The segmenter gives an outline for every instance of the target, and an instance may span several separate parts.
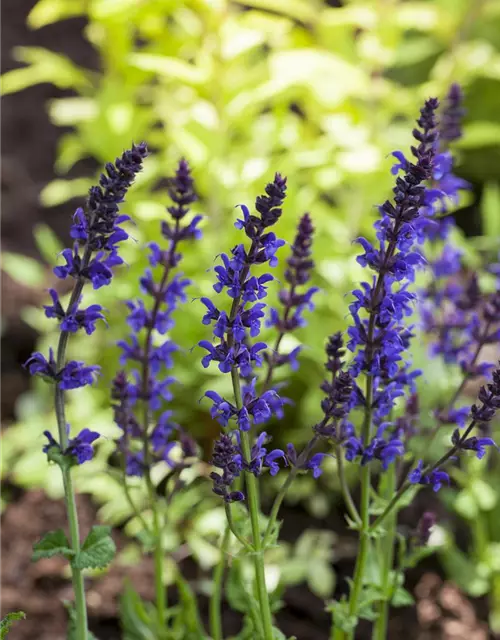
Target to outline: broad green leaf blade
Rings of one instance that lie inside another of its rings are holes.
[[[81,548],[81,551],[77,554],[72,563],[77,569],[98,568],[104,568],[111,562],[115,554],[116,550],[115,544],[110,535],[111,527],[102,525],[95,525],[92,529],[85,540]]]
[[[43,224],[37,224],[34,229],[34,237],[38,249],[43,258],[50,264],[55,263],[57,256],[64,248],[63,244],[51,228],[47,225],[42,223]]]
[[[32,288],[42,288],[46,280],[46,275],[44,266],[39,262],[26,256],[14,253],[4,252],[2,255],[2,270],[16,282],[24,286]]]
[[[32,561],[35,562],[43,558],[49,558],[55,555],[61,555],[69,559],[76,554],[70,547],[67,537],[62,529],[59,529],[48,533],[37,543],[35,543],[33,547],[34,551],[32,555]]]

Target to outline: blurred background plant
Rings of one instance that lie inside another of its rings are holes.
[[[301,368],[288,382],[287,393],[295,402],[287,417],[287,433],[275,433],[275,441],[305,441],[318,413],[324,336],[344,327],[348,301],[343,296],[360,276],[352,242],[358,235],[370,235],[376,204],[384,200],[391,185],[389,152],[410,144],[410,121],[426,96],[445,95],[451,80],[463,85],[467,111],[457,173],[474,185],[457,210],[457,239],[471,268],[499,249],[500,225],[500,2],[496,0],[431,0],[400,2],[396,0],[191,0],[40,0],[27,15],[27,24],[34,31],[78,16],[85,19],[84,35],[97,53],[97,69],[79,66],[65,54],[40,47],[15,47],[11,54],[20,65],[2,75],[2,95],[17,93],[38,83],[49,83],[66,92],[45,104],[51,122],[61,129],[53,179],[40,191],[40,202],[48,208],[67,203],[68,218],[74,209],[71,199],[82,199],[95,178],[87,169],[121,153],[132,141],[146,140],[153,152],[128,199],[126,210],[138,224],[123,254],[129,265],[118,273],[113,292],[100,291],[101,304],[109,310],[110,329],[100,329],[87,358],[104,368],[98,392],[82,390],[73,396],[68,415],[75,429],[91,425],[107,437],[94,461],[76,470],[75,485],[98,501],[101,519],[135,533],[135,523],[126,503],[105,472],[117,433],[109,406],[109,384],[117,368],[118,351],[113,344],[126,333],[122,300],[133,297],[146,262],[143,246],[155,236],[167,202],[165,181],[181,155],[192,165],[200,197],[194,212],[206,215],[203,244],[187,250],[183,269],[195,282],[190,294],[195,298],[209,293],[213,254],[233,241],[234,205],[250,202],[277,170],[288,176],[289,195],[278,233],[291,242],[299,215],[309,210],[317,230],[314,252],[317,284],[322,291],[307,326],[291,338],[305,344]],[[14,486],[43,488],[54,499],[62,492],[56,469],[48,468],[41,450],[41,422],[52,423],[51,402],[41,381],[15,403],[17,419],[3,435],[3,473]],[[184,350],[176,363],[177,386],[173,406],[178,420],[196,436],[207,457],[217,430],[198,398],[224,381],[212,381],[191,349],[204,335],[198,302],[186,305],[172,337]],[[167,549],[173,551],[185,543],[197,562],[215,564],[218,556],[215,540],[222,516],[196,478],[208,471],[200,464],[189,487],[173,510],[171,529],[165,532]],[[495,516],[499,468],[495,462],[477,469],[455,478],[461,493],[450,490],[447,501],[473,530],[471,558],[492,558],[497,538],[488,538],[486,520]],[[1,268],[19,285],[40,289],[53,284],[43,263],[53,263],[64,242],[44,223],[33,228],[40,261],[4,252]],[[337,497],[336,473],[324,473],[320,485],[302,477],[292,496],[317,517],[326,517]],[[455,381],[441,368],[428,362],[425,347],[414,358],[424,371],[422,416],[439,396],[450,391]],[[53,341],[50,325],[38,307],[23,307],[20,318],[37,332],[42,351]],[[290,547],[294,559],[279,580],[312,580],[304,560],[310,560],[297,545]],[[499,569],[489,565],[477,590],[463,574],[461,583],[474,594],[498,591]],[[445,564],[457,547],[451,530],[443,552]],[[78,355],[81,344],[76,337],[70,351]],[[182,529],[189,514],[188,536]],[[292,570],[301,557],[304,566]]]

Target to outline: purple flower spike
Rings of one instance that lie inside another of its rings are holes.
[[[192,283],[179,272],[172,273],[182,259],[181,249],[183,242],[201,237],[198,227],[202,216],[196,216],[189,220],[190,205],[198,199],[189,165],[185,159],[180,159],[175,174],[167,179],[167,189],[172,204],[167,207],[168,219],[161,222],[161,233],[166,241],[164,246],[154,241],[148,245],[149,267],[138,281],[143,298],[126,302],[129,311],[127,322],[132,332],[128,340],[121,340],[116,345],[121,349],[120,362],[122,366],[132,363],[137,368],[132,371],[132,380],[124,371],[117,374],[113,383],[112,396],[114,400],[115,421],[123,432],[117,444],[123,460],[126,474],[141,477],[150,474],[152,466],[160,462],[166,462],[172,472],[179,472],[191,463],[190,459],[196,456],[196,448],[188,436],[171,418],[171,411],[165,411],[165,405],[173,399],[172,386],[176,378],[163,375],[163,371],[174,366],[174,354],[180,349],[171,339],[159,340],[156,334],[165,335],[174,325],[174,316],[180,305],[187,301],[186,288]],[[223,414],[222,408],[214,403],[213,416]],[[211,301],[204,299],[209,311]]]

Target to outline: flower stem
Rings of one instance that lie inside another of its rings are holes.
[[[71,548],[77,555],[80,551],[80,541],[78,515],[70,467],[61,467],[70,537]],[[76,640],[87,640],[88,634],[88,624],[84,580],[82,571],[70,563],[75,602],[76,618]],[[68,445],[67,423],[65,413],[64,390],[56,383],[54,400],[60,448],[64,451]],[[63,330],[59,337],[57,352],[56,370],[59,371],[64,367],[69,336],[69,332]],[[76,283],[68,306],[68,310],[79,299],[84,283],[83,278],[79,278]],[[89,262],[90,252],[87,248],[83,262]]]
[[[82,571],[71,564],[72,581],[75,599],[76,621],[77,628],[76,635],[77,640],[87,640],[88,634],[88,626],[84,580]],[[72,485],[71,470],[68,468],[62,471],[66,502],[66,507],[69,527],[71,548],[77,554],[80,550],[79,525],[74,490]]]
[[[259,509],[257,489],[257,481],[254,475],[249,472],[245,472],[245,482],[248,494],[248,504],[252,529],[254,552],[254,563],[256,583],[264,630],[264,636],[265,640],[273,640],[272,618],[268,594],[265,581],[265,574],[263,552],[259,521]],[[241,431],[241,442],[243,454],[246,460],[250,460],[251,451],[248,433]]]
[[[263,550],[265,549],[268,543],[272,533],[274,525],[278,516],[279,510],[288,490],[297,474],[297,467],[293,467],[279,491],[274,500],[269,517],[268,523],[262,543]]]
[[[339,477],[339,480],[343,497],[348,513],[351,518],[357,525],[361,525],[361,518],[352,497],[346,477],[343,454],[341,446],[338,443],[335,448],[336,452],[337,465]]]
[[[71,548],[77,555],[80,551],[80,537],[78,521],[78,512],[76,508],[75,493],[71,476],[71,468],[62,466],[61,470],[63,479],[64,493],[66,504],[66,512],[68,519],[69,533]],[[82,571],[71,564],[71,577],[75,599],[76,621],[76,640],[87,640],[88,629],[87,614],[87,604],[85,600],[85,588]],[[60,446],[63,451],[68,447],[68,435],[66,431],[66,420],[64,408],[64,391],[56,383],[55,400],[55,406]],[[64,332],[60,335],[57,363],[58,372],[64,365],[67,338],[63,341]],[[64,347],[60,348],[63,342]]]
[[[391,573],[393,565],[394,544],[396,521],[396,514],[393,512],[388,519],[386,529],[386,533],[382,541],[381,576],[382,593],[383,597],[378,606],[379,610],[373,633],[373,640],[386,640],[387,636],[388,619],[391,596],[390,592],[391,586]],[[395,464],[391,463],[386,472],[387,485],[386,488],[386,494],[387,500],[391,498],[395,491],[396,479],[396,473]]]
[[[164,582],[164,553],[162,535],[162,529],[160,521],[160,516],[154,488],[148,468],[145,473],[146,481],[148,489],[149,499],[153,515],[153,534],[155,542],[154,553],[154,566],[155,598],[158,618],[160,625],[165,625],[167,605],[167,593]]]
[[[220,550],[221,557],[215,569],[213,577],[213,591],[210,599],[209,610],[209,621],[212,640],[223,640],[221,612],[222,591],[226,558],[229,549],[230,537],[230,526],[226,526]]]
[[[349,609],[350,616],[356,616],[359,602],[363,586],[364,575],[369,552],[370,536],[370,516],[369,512],[371,489],[371,479],[370,464],[361,467],[361,502],[360,507],[361,525],[358,552],[352,589],[350,594]],[[362,434],[364,447],[368,446],[371,438],[372,409],[373,393],[373,380],[372,376],[366,375],[365,412]],[[370,319],[369,337],[373,336],[374,315]]]
[[[262,619],[264,636],[264,640],[273,640],[272,618],[268,594],[265,581],[265,575],[262,540],[260,531],[259,504],[257,481],[254,475],[250,472],[245,472],[245,482],[248,495],[248,507],[250,516],[252,531],[254,554],[253,552],[256,584]],[[234,366],[231,371],[231,375],[236,406],[240,410],[242,406],[241,388],[238,369]],[[251,447],[248,432],[240,431],[241,446],[244,460],[250,461],[251,457]]]

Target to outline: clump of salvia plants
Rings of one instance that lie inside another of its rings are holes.
[[[500,296],[480,290],[478,275],[462,269],[461,255],[449,239],[454,223],[447,211],[468,184],[453,175],[452,143],[461,136],[462,93],[454,84],[441,108],[436,98],[425,101],[413,133],[414,143],[409,153],[395,152],[393,196],[379,207],[372,239],[357,238],[360,249],[357,259],[367,277],[351,292],[347,330],[325,336],[325,378],[321,388],[324,397],[312,422],[303,426],[311,434],[306,446],[273,448],[266,424],[283,418],[287,409],[286,384],[276,382],[277,369],[299,367],[300,349],[284,350],[284,336],[307,323],[318,289],[310,284],[313,273],[314,213],[305,213],[298,221],[296,237],[289,248],[279,236],[280,219],[286,212],[287,179],[277,172],[252,209],[241,203],[235,224],[241,237],[237,246],[214,246],[213,294],[195,301],[208,332],[197,348],[183,351],[168,337],[182,304],[187,304],[190,281],[179,270],[184,245],[201,241],[201,216],[190,213],[197,196],[190,167],[183,158],[167,184],[170,202],[160,229],[162,239],[147,246],[149,267],[139,281],[140,297],[125,302],[130,335],[119,342],[121,370],[115,375],[109,395],[120,434],[116,444],[124,494],[141,527],[146,550],[154,555],[156,603],[139,608],[144,638],[223,638],[222,612],[226,566],[242,558],[253,566],[253,581],[240,585],[248,600],[240,638],[284,638],[275,623],[276,601],[266,580],[266,551],[279,543],[278,511],[298,474],[337,473],[344,501],[348,525],[357,532],[359,542],[354,575],[343,588],[344,595],[329,604],[332,639],[354,639],[360,618],[372,621],[374,639],[386,638],[390,603],[412,600],[403,588],[405,569],[429,538],[437,516],[427,511],[407,535],[397,531],[397,513],[421,487],[436,491],[451,482],[447,469],[463,455],[483,456],[496,446],[487,428],[500,406],[500,369],[480,360],[482,346],[500,342]],[[100,434],[89,427],[74,435],[65,418],[65,393],[97,382],[99,367],[65,357],[70,335],[83,329],[90,336],[105,315],[101,305],[83,306],[85,284],[97,289],[111,284],[114,268],[122,263],[118,245],[129,237],[121,225],[130,219],[118,210],[148,154],[145,143],[134,145],[105,170],[98,186],[91,189],[85,206],[76,211],[71,229],[74,246],[61,252],[65,264],[54,269],[56,277],[74,281],[68,304],[63,306],[56,291],[50,290],[52,304],[45,306],[46,315],[60,324],[59,342],[48,354],[34,353],[26,364],[31,374],[42,376],[53,385],[58,430],[45,431],[47,458],[61,468],[66,498],[69,537],[61,530],[48,533],[35,547],[34,559],[60,554],[69,560],[73,581],[74,608],[70,610],[71,638],[89,639],[83,571],[110,564],[115,550],[108,527],[95,526],[83,542],[80,538],[71,469],[91,459]],[[227,377],[230,394],[207,390],[202,400],[221,429],[208,458],[213,467],[207,480],[226,511],[226,525],[220,536],[221,558],[211,582],[209,625],[205,630],[197,611],[197,598],[181,575],[176,575],[179,606],[169,606],[165,589],[163,531],[172,496],[183,489],[182,473],[201,457],[187,424],[179,425],[168,406],[175,380],[170,374],[177,357],[200,358],[202,365]],[[451,397],[435,408],[433,428],[421,431],[417,382],[421,372],[412,366],[410,351],[416,333],[429,334],[432,354],[461,369],[461,382]],[[412,454],[412,437],[426,437],[428,444],[450,426],[449,448],[436,460],[425,461]],[[267,474],[283,478],[269,512],[262,514],[260,485]],[[472,406],[460,402],[468,380],[490,375]],[[345,477],[349,464],[359,467],[360,497],[355,501]],[[159,492],[153,472],[158,465],[168,468],[166,488]],[[273,273],[280,254],[285,254],[286,266],[281,283]],[[277,307],[269,307],[266,299],[271,288],[279,288]],[[142,482],[141,509],[134,501]],[[419,271],[429,274],[414,283]]]

